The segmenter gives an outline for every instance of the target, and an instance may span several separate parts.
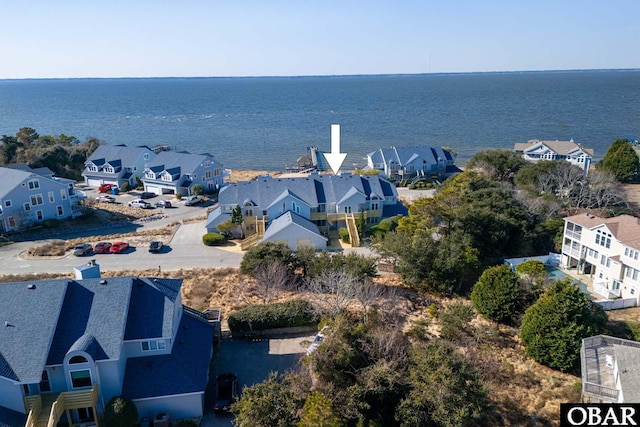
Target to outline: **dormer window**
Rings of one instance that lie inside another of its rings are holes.
[[[33,180],[28,182],[28,186],[30,190],[38,189],[40,187],[39,182],[38,180]]]
[[[87,164],[87,169],[92,172],[98,172],[98,167],[93,164],[89,164],[88,166]]]
[[[150,156],[149,153],[144,153],[143,158],[145,160],[149,160]]]
[[[68,363],[71,364],[77,364],[84,363],[88,363],[88,361],[85,357],[80,355],[76,355],[76,356],[71,357]]]

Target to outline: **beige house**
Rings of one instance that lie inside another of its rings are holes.
[[[591,164],[594,152],[593,149],[589,149],[576,142],[572,139],[568,141],[543,141],[534,139],[524,143],[516,143],[514,146],[514,151],[523,155],[524,160],[535,162],[543,160],[555,161],[558,160],[563,160],[581,168],[587,173]]]

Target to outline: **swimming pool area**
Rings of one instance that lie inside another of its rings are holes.
[[[558,280],[562,280],[568,277],[568,278],[572,279],[573,283],[579,286],[582,292],[588,295],[591,295],[587,288],[587,285],[581,281],[570,276],[557,267],[548,265],[545,266],[545,267],[549,274],[549,277],[554,281]]]

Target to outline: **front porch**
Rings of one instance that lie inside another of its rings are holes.
[[[97,403],[99,396],[98,385],[95,383],[91,389],[58,393],[53,393],[29,396],[25,396],[25,406],[28,411],[28,416],[24,427],[56,427],[65,414],[68,427],[92,426],[99,427],[97,407]],[[92,420],[82,420],[75,423],[70,410],[85,409],[87,413],[92,412]]]

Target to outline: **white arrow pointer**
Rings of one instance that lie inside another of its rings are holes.
[[[334,123],[331,127],[331,153],[323,153],[324,156],[332,170],[334,174],[337,174],[345,159],[347,155],[346,153],[340,153],[340,125]]]

